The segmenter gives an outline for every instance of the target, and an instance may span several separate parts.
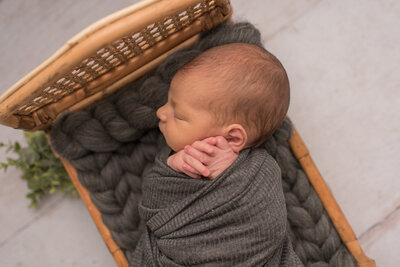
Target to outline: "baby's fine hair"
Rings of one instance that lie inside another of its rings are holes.
[[[290,98],[290,90],[288,78],[285,70],[279,60],[263,48],[256,45],[244,43],[232,43],[214,47],[200,54],[180,69],[179,74],[193,71],[203,71],[209,74],[215,85],[213,96],[208,101],[206,108],[210,110],[216,118],[218,124],[223,125],[233,123],[240,123],[245,129],[248,136],[248,142],[246,147],[260,145],[269,138],[280,125],[287,114]]]

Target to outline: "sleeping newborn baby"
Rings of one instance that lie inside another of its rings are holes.
[[[286,207],[282,189],[280,167],[261,145],[269,138],[282,122],[286,115],[289,103],[289,83],[285,70],[275,57],[259,46],[243,43],[234,43],[210,48],[182,67],[172,79],[168,96],[168,102],[157,111],[160,129],[168,146],[159,153],[152,170],[144,179],[142,187],[142,200],[138,207],[146,228],[132,256],[131,266],[184,266],[188,265],[209,266],[302,266],[291,245],[287,231]]]
[[[289,103],[289,83],[285,71],[279,61],[272,55],[258,46],[242,43],[235,43],[216,47],[205,52],[184,66],[173,78],[169,93],[168,102],[157,111],[157,115],[160,120],[159,127],[171,149],[177,153],[168,158],[168,165],[177,171],[181,171],[194,178],[202,176],[214,178],[232,164],[240,151],[245,148],[258,146],[271,136],[285,118]]]

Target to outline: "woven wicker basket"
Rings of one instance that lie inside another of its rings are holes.
[[[11,127],[30,131],[41,130],[48,131],[53,122],[62,112],[82,109],[116,91],[154,68],[173,51],[194,44],[198,33],[208,30],[230,18],[233,10],[228,0],[146,0],[111,15],[95,23],[81,32],[70,40],[51,57],[18,82],[0,97],[0,123]],[[343,242],[356,260],[359,266],[375,266],[374,261],[367,257],[362,250],[352,229],[313,162],[306,147],[295,129],[289,142],[292,150],[304,170],[322,202]],[[76,170],[67,161],[61,158],[69,174],[115,260],[119,266],[127,266],[128,262],[121,250],[112,238],[109,230],[102,222],[100,213],[91,201],[88,191],[78,182]]]

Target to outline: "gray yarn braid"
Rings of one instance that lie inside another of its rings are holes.
[[[288,214],[289,231],[293,246],[301,261],[307,266],[355,266],[355,262],[351,255],[343,244],[319,198],[299,163],[290,149],[288,141],[291,135],[292,126],[289,119],[285,119],[281,126],[276,131],[271,138],[264,143],[264,146],[267,150],[276,160],[282,171],[282,182]]]
[[[151,167],[160,143],[163,138],[157,128],[157,118],[154,111],[166,102],[170,82],[175,73],[186,63],[203,51],[211,47],[232,42],[246,42],[262,46],[259,31],[249,23],[223,24],[202,35],[196,47],[181,50],[168,57],[157,69],[139,80],[129,85],[116,94],[82,111],[64,114],[53,126],[51,134],[52,147],[76,168],[80,182],[88,189],[93,202],[102,214],[103,222],[110,230],[114,240],[126,253],[128,260],[137,243],[140,234],[144,226],[140,220],[137,207],[141,196],[141,179]],[[291,124],[288,118],[269,140],[263,145],[277,161],[282,170],[283,185],[288,213],[289,231],[296,253],[306,266],[355,266],[354,260],[340,239],[317,195],[290,149],[288,142],[291,132]]]

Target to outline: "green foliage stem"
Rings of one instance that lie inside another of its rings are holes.
[[[45,134],[41,131],[35,132],[25,132],[24,134],[28,144],[26,147],[22,147],[18,142],[9,142],[8,146],[0,142],[0,147],[6,147],[8,152],[12,151],[17,154],[16,158],[7,157],[7,162],[0,162],[0,167],[6,171],[9,166],[13,166],[21,170],[22,172],[21,178],[25,180],[29,189],[29,193],[25,196],[31,200],[30,207],[37,207],[40,200],[46,195],[59,191],[75,196],[77,193],[75,188],[61,162],[53,153],[47,141]]]

